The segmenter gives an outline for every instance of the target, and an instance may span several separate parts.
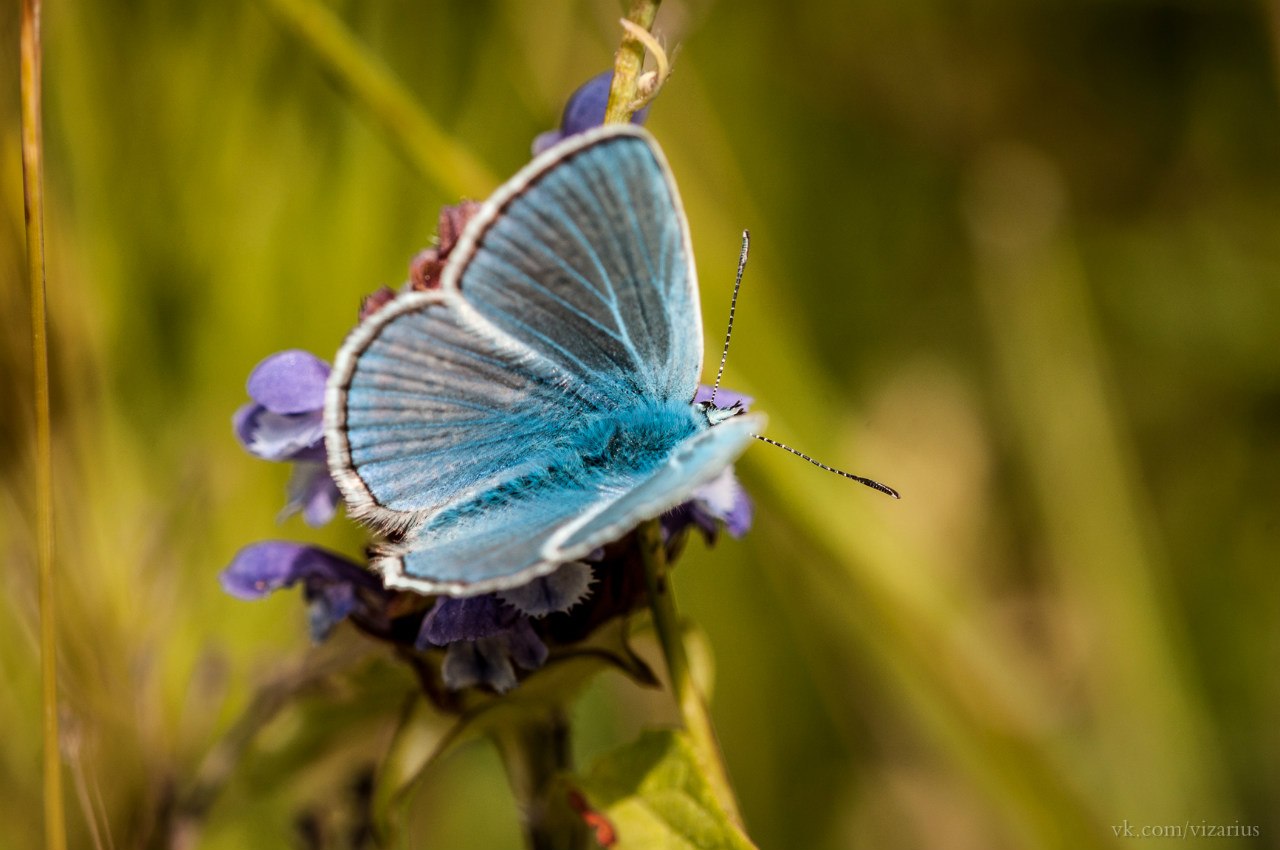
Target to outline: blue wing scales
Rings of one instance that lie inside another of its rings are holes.
[[[326,438],[332,470],[355,514],[392,526],[405,526],[430,513],[548,463],[544,455],[562,434],[564,424],[594,409],[573,391],[573,382],[540,359],[522,354],[478,324],[468,323],[466,307],[448,294],[427,292],[404,295],[358,329],[340,353],[334,372],[345,378],[329,385]]]
[[[690,241],[676,188],[660,153],[642,130],[612,126],[581,135],[535,160],[484,204],[453,249],[437,292],[403,294],[357,328],[338,353],[326,401],[326,439],[331,469],[354,515],[404,533],[401,541],[376,562],[390,585],[463,595],[516,586],[585,554],[688,498],[694,488],[718,474],[746,445],[760,420],[743,416],[718,425],[690,427],[690,407],[701,365],[702,338]],[[583,464],[594,430],[613,428],[621,420],[646,448],[635,463]]]
[[[685,219],[673,181],[656,148],[640,135],[615,129],[585,135],[583,142],[543,164],[539,161],[496,193],[461,240],[444,275],[444,286],[456,285],[476,311],[499,328],[583,381],[592,391],[617,401],[636,396],[665,400],[692,398],[701,366],[702,342],[695,274]]]
[[[652,467],[573,481],[573,487],[547,483],[524,487],[505,487],[475,499],[475,509],[461,513],[441,512],[375,565],[388,584],[421,591],[469,595],[522,585],[621,536],[643,521],[671,509],[690,498],[696,488],[712,480],[744,450],[764,423],[761,415],[743,415],[687,438]]]
[[[738,457],[764,427],[765,419],[762,414],[744,414],[725,421],[679,444],[654,474],[628,488],[618,497],[577,518],[550,538],[543,552],[544,557],[554,560],[566,553],[579,553],[568,556],[574,558],[620,536],[644,520],[671,510],[690,498],[696,488],[712,480]]]

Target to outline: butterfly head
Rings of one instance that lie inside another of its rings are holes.
[[[746,411],[741,400],[736,400],[733,404],[727,407],[719,407],[710,401],[695,402],[694,407],[705,416],[709,425],[714,426]]]

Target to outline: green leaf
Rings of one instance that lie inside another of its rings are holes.
[[[675,730],[647,730],[635,742],[597,759],[588,775],[576,783],[593,808],[608,820],[616,835],[615,850],[644,850],[650,848],[669,850],[754,850],[754,845],[719,806],[685,733]]]

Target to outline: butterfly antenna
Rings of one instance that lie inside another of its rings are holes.
[[[795,455],[826,471],[855,481],[886,494],[896,499],[901,499],[899,492],[888,486],[873,480],[846,472],[827,465],[791,447],[767,437],[760,435],[752,435],[757,439]]]
[[[730,343],[737,300],[749,252],[749,231],[744,229],[742,239],[742,245],[729,312],[728,326],[720,363],[710,399],[710,403],[714,405],[725,367]]]

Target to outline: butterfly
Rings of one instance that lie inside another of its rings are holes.
[[[353,516],[389,533],[391,540],[372,561],[388,587],[463,596],[517,587],[586,555],[689,499],[735,460],[764,426],[763,415],[693,400],[701,371],[703,339],[690,233],[672,173],[652,136],[637,126],[611,125],[568,138],[540,155],[499,189],[469,221],[445,263],[438,290],[402,292],[367,318],[344,340],[326,388],[325,435],[329,466]]]

